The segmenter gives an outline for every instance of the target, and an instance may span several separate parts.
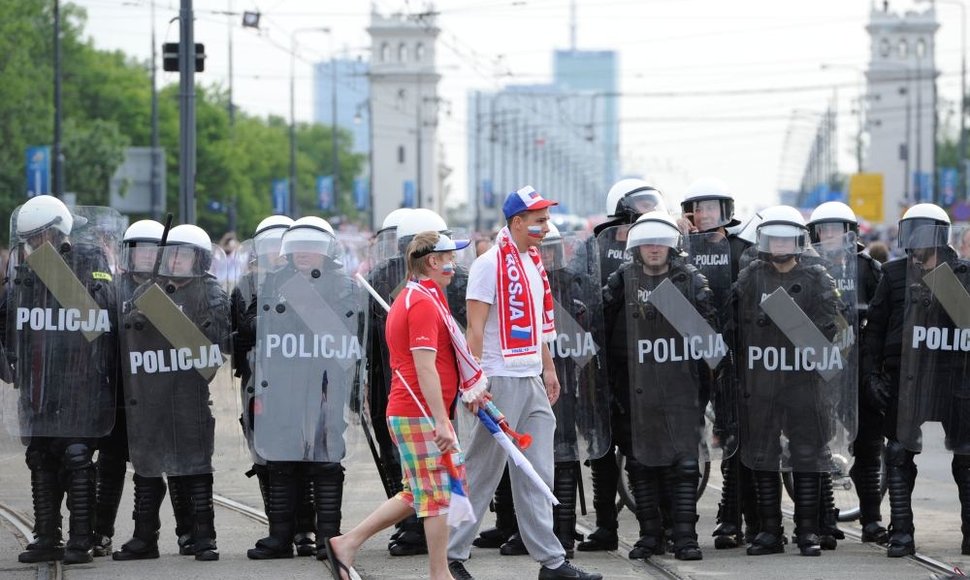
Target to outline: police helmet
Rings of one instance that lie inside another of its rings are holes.
[[[30,199],[21,206],[16,214],[16,235],[20,242],[26,242],[49,231],[55,232],[57,238],[70,235],[74,225],[74,217],[62,201],[50,195],[39,195]],[[25,243],[25,251],[29,252],[37,248],[48,239],[35,240],[35,244]]]
[[[774,206],[759,212],[762,220],[757,229],[757,246],[759,255],[766,259],[771,259],[781,262],[786,261],[795,255],[801,254],[805,250],[807,243],[807,227],[803,216],[798,210],[790,206]],[[772,241],[790,239],[794,241],[794,245],[790,250],[783,253],[771,252]]]
[[[935,204],[927,203],[921,203],[913,206],[906,211],[898,223],[897,246],[905,250],[947,246],[951,221],[945,210]]]
[[[606,213],[608,217],[626,217],[632,220],[647,212],[656,210],[667,212],[662,192],[656,187],[641,179],[633,178],[627,178],[616,182],[609,190],[606,201]]]
[[[627,241],[626,250],[631,251],[635,248],[646,245],[659,245],[668,247],[675,253],[679,253],[681,249],[682,236],[675,220],[666,211],[652,211],[641,215],[630,228],[627,234]]]
[[[153,256],[150,265],[146,259],[138,259],[137,254],[144,256],[143,251],[149,252],[157,258],[157,250],[165,229],[163,225],[157,221],[145,219],[137,221],[129,226],[124,233],[121,254],[121,262],[122,268],[129,272],[150,272],[154,269],[155,261]]]
[[[549,230],[543,239],[540,246],[540,250],[544,266],[546,270],[556,270],[562,268],[565,264],[564,248],[562,234],[556,225],[549,221],[547,223]]]
[[[162,257],[159,274],[168,277],[179,278],[204,276],[211,266],[213,251],[211,239],[205,231],[197,226],[189,224],[184,224],[171,228],[162,251]],[[190,265],[189,256],[193,258]]]
[[[338,260],[340,253],[340,247],[332,227],[325,219],[315,216],[305,216],[293,222],[283,235],[280,252],[281,255],[291,255],[295,253],[307,253],[325,256],[333,260]]]
[[[813,211],[807,224],[812,243],[819,243],[820,239],[819,232],[823,225],[840,228],[842,235],[852,232],[858,234],[858,222],[856,216],[849,206],[841,202],[831,201],[820,205]]]
[[[690,184],[681,203],[682,213],[695,215],[698,207],[704,202],[717,204],[720,217],[716,220],[716,224],[703,230],[708,231],[722,227],[731,227],[740,225],[740,221],[734,218],[734,199],[729,187],[722,181],[714,178],[705,177],[696,180]],[[700,227],[693,219],[695,226]]]

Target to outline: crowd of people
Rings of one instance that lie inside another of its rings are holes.
[[[970,288],[970,236],[933,203],[908,208],[886,242],[869,238],[848,205],[828,201],[806,217],[792,206],[770,206],[744,222],[734,216],[734,195],[722,181],[701,178],[685,191],[679,212],[670,212],[661,189],[640,179],[623,179],[606,193],[606,220],[589,232],[558,231],[549,212],[557,203],[527,186],[507,195],[503,207],[505,225],[493,236],[459,240],[440,215],[423,208],[392,211],[374,236],[338,231],[320,217],[267,216],[247,243],[228,233],[216,246],[199,227],[142,220],[115,232],[120,216],[108,208],[69,208],[52,196],[33,197],[17,210],[0,314],[3,355],[0,378],[20,389],[14,427],[24,440],[35,514],[35,539],[20,556],[20,562],[158,559],[160,510],[167,490],[176,519],[179,553],[205,562],[219,559],[212,496],[215,419],[209,404],[211,383],[224,367],[237,378],[243,407],[240,420],[268,520],[268,534],[246,553],[251,560],[317,556],[337,579],[350,578],[357,553],[369,538],[395,525],[387,550],[393,556],[427,555],[431,579],[467,579],[472,546],[531,556],[540,566],[539,579],[602,577],[572,564],[576,552],[618,550],[618,453],[623,455],[640,535],[628,557],[644,560],[669,551],[679,560],[703,560],[697,533],[697,490],[703,462],[718,458],[723,479],[713,546],[759,556],[786,550],[781,508],[782,472],[791,472],[796,548],[802,556],[818,556],[843,538],[833,497],[833,456],[852,455],[851,479],[858,494],[864,542],[884,543],[891,558],[915,553],[912,493],[925,421],[942,421],[963,509],[963,554],[970,554],[970,434],[965,379],[970,353],[965,331],[966,289]],[[348,412],[359,415],[387,501],[348,532],[341,529]],[[591,469],[596,529],[584,539],[576,532],[576,496],[584,461]],[[114,527],[129,464],[134,468],[134,536],[114,551]],[[479,420],[460,438],[453,421],[466,411]],[[890,526],[882,525],[882,469],[890,495]],[[68,542],[63,541],[60,508],[66,496],[69,517]],[[479,532],[491,504],[496,514],[494,527]]]

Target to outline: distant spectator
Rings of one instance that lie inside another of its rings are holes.
[[[970,227],[962,231],[957,249],[961,259],[970,259]]]
[[[241,275],[247,271],[248,265],[248,255],[240,250],[240,244],[235,232],[227,232],[221,238],[218,245],[222,252],[214,252],[211,269],[221,286],[228,291],[233,288]]]
[[[487,239],[478,239],[475,245],[476,257],[480,256],[491,248],[493,244],[491,240]]]
[[[881,263],[885,263],[889,258],[889,250],[886,244],[881,241],[872,241],[868,247],[868,252],[872,258]]]

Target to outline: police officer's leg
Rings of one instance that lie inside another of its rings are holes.
[[[60,507],[63,495],[58,473],[58,460],[51,454],[50,447],[51,440],[47,438],[31,438],[27,448],[25,458],[31,477],[31,489],[33,501],[35,539],[27,545],[27,549],[18,556],[18,561],[22,563],[35,563],[64,559],[64,550],[62,540]]]
[[[670,490],[672,497],[671,510],[673,523],[672,536],[675,557],[679,560],[702,560],[702,553],[697,542],[696,525],[698,518],[696,506],[697,502],[697,487],[700,476],[699,463],[696,456],[678,458],[674,465],[667,469],[673,476],[667,479],[672,483]]]
[[[170,477],[168,481],[169,495],[176,523],[175,532],[179,548],[179,555],[194,555],[194,549],[192,544],[193,536],[193,504],[186,488],[184,477]]]
[[[820,478],[819,540],[820,546],[825,550],[835,550],[837,546],[837,541],[845,538],[844,534],[838,527],[838,519],[840,511],[835,505],[833,483],[831,472],[821,472]]]
[[[64,446],[62,463],[66,479],[67,501],[70,525],[69,538],[65,547],[64,564],[89,563],[93,558],[94,534],[94,515],[96,496],[96,480],[93,460],[94,440],[71,440]]]
[[[553,507],[554,531],[562,544],[568,559],[573,557],[575,539],[577,482],[579,466],[579,462],[568,461],[555,463],[553,492],[561,504]]]
[[[887,557],[900,557],[913,554],[915,550],[914,530],[911,497],[916,475],[916,467],[914,461],[914,454],[898,441],[891,439],[886,444],[885,459],[888,490],[890,498],[890,508],[891,522],[889,528],[889,535]]]
[[[751,470],[757,497],[757,511],[761,529],[747,550],[747,555],[762,555],[780,553],[784,551],[783,539],[784,533],[782,525],[781,502],[781,481],[779,473],[774,471]]]
[[[611,386],[614,399],[611,412],[611,430],[613,439],[606,452],[601,458],[590,460],[593,492],[593,504],[596,515],[596,529],[582,542],[577,545],[577,551],[593,551],[616,550],[618,546],[618,515],[616,501],[619,478],[619,468],[617,464],[616,447],[627,448],[630,437],[629,417],[625,410],[629,408],[629,386],[625,377],[621,374],[612,378]],[[617,364],[616,368],[626,368],[625,362]]]
[[[883,416],[870,409],[865,405],[859,404],[859,423],[857,435],[852,447],[854,458],[854,463],[850,470],[850,476],[860,501],[860,523],[862,527],[862,541],[884,544],[888,539],[886,529],[881,524],[881,511],[882,495],[880,487],[882,473],[882,456],[885,445],[882,426]]]
[[[314,507],[313,488],[312,480],[305,465],[303,469],[299,469],[294,481],[296,498],[296,506],[294,520],[294,543],[298,556],[315,556],[317,548],[315,536],[316,524],[316,512]]]
[[[269,525],[269,536],[258,540],[255,547],[247,551],[247,557],[251,559],[276,559],[293,557],[294,516],[295,512],[295,487],[293,482],[296,465],[290,462],[268,462],[269,479],[267,491],[267,505],[266,513]]]
[[[951,466],[953,476],[956,484],[961,505],[961,529],[963,538],[961,545],[961,553],[964,555],[970,555],[970,455],[962,454],[954,454]]]
[[[110,434],[99,441],[96,469],[97,482],[96,487],[96,515],[95,520],[96,542],[93,553],[96,558],[111,554],[115,523],[126,479],[127,447],[127,431],[124,408],[119,408],[116,415],[115,424]]]
[[[715,549],[728,549],[742,546],[740,499],[741,501],[740,478],[740,466],[739,453],[736,452],[732,457],[722,460],[720,466],[722,477],[721,497],[716,518],[717,525],[713,533]]]
[[[798,546],[803,556],[817,556],[821,554],[821,549],[818,531],[820,496],[820,476],[819,472],[793,471],[795,515],[795,533]]]
[[[512,536],[518,532],[518,525],[516,520],[510,480],[508,466],[505,466],[502,477],[496,490],[492,503],[492,508],[495,513],[495,527],[483,530],[473,542],[473,546],[481,548],[498,548],[509,541]]]
[[[216,540],[216,531],[214,526],[213,477],[211,473],[181,476],[181,483],[186,491],[191,504],[193,521],[192,538],[193,550],[196,561],[214,561],[219,559],[219,555]],[[170,482],[175,478],[171,477]]]
[[[659,468],[645,466],[629,455],[626,464],[630,488],[636,505],[636,515],[639,526],[639,539],[627,556],[632,559],[645,559],[665,552],[665,546],[662,537],[663,533],[662,524],[659,513],[659,478],[661,474]]]
[[[315,463],[309,466],[312,480],[316,515],[316,538],[319,546],[316,557],[321,560],[326,559],[326,553],[322,545],[324,539],[340,535],[341,515],[344,481],[344,468],[340,463],[332,462],[325,463]]]
[[[112,558],[119,561],[154,559],[159,557],[158,544],[160,524],[159,510],[166,493],[166,483],[161,477],[144,477],[136,473],[133,478],[134,490],[134,504],[132,516],[134,523],[134,532],[132,538],[122,546],[121,550],[114,552]]]

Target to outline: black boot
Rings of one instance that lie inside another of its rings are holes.
[[[701,560],[703,557],[697,541],[696,524],[698,518],[696,509],[697,499],[697,487],[700,474],[697,458],[683,459],[668,469],[671,476],[667,479],[671,483],[670,490],[672,495],[671,510],[673,522],[671,535],[675,558],[679,560]]]
[[[619,478],[619,469],[616,462],[615,448],[611,445],[608,451],[603,457],[590,461],[592,478],[593,496],[593,504],[596,515],[596,528],[585,540],[577,545],[576,549],[582,552],[616,550],[618,546],[618,516],[616,504],[617,489]]]
[[[518,528],[515,513],[508,468],[506,465],[492,502],[492,508],[496,515],[495,527],[483,530],[473,542],[473,546],[481,548],[499,548],[518,532]]]
[[[756,556],[780,553],[784,551],[784,531],[782,526],[781,501],[781,482],[779,473],[767,471],[751,471],[757,498],[757,510],[761,526],[761,530],[747,549],[747,554]]]
[[[182,482],[187,493],[192,509],[193,524],[192,539],[194,558],[199,561],[215,561],[219,559],[219,554],[216,542],[216,531],[214,526],[213,477],[211,473],[183,477]]]
[[[96,468],[97,479],[96,488],[96,525],[95,529],[96,541],[93,553],[94,557],[100,557],[110,555],[112,551],[112,539],[115,531],[114,527],[121,500],[126,478],[126,461],[116,449],[103,449],[99,451],[99,456]]]
[[[300,477],[294,482],[297,486],[296,493],[297,502],[295,515],[294,542],[298,556],[315,556],[317,548],[315,536],[316,524],[316,513],[314,505],[313,488],[312,481],[305,472],[301,470]]]
[[[860,522],[862,526],[862,542],[866,543],[873,542],[884,545],[888,539],[886,528],[881,525],[881,508],[882,496],[880,488],[881,470],[881,463],[876,455],[874,463],[864,459],[857,453],[854,464],[850,470],[850,477],[856,490],[860,503]]]
[[[170,499],[176,523],[175,531],[180,555],[194,555],[193,538],[193,509],[192,502],[183,477],[170,477],[168,481]]]
[[[818,556],[822,553],[818,532],[818,527],[820,507],[820,473],[793,472],[795,514],[795,537],[802,556]]]
[[[69,538],[65,546],[64,564],[87,563],[93,561],[93,548],[95,544],[94,527],[96,492],[96,478],[95,469],[92,459],[93,451],[89,445],[82,443],[73,443],[66,447],[64,463],[67,479],[67,502],[70,523]]]
[[[343,466],[338,463],[322,463],[313,465],[311,473],[316,514],[316,537],[318,545],[316,559],[321,560],[326,559],[326,552],[323,546],[323,540],[340,535],[340,528],[342,516],[341,510],[345,475]],[[419,527],[423,530],[423,524],[415,519]],[[395,555],[392,549],[391,554]],[[425,543],[425,553],[427,552]],[[422,532],[422,541],[424,537]]]
[[[723,480],[721,492],[721,497],[716,518],[717,524],[713,533],[715,549],[732,549],[743,545],[743,538],[741,528],[740,493],[738,462],[737,454],[721,461],[721,471]]]
[[[574,547],[576,531],[576,505],[577,483],[579,462],[561,462],[555,464],[553,492],[560,503],[553,508],[554,532],[565,550],[567,560],[574,557]]]
[[[835,550],[837,546],[837,541],[845,538],[844,534],[838,527],[839,510],[835,505],[832,476],[831,472],[822,472],[820,476],[820,512],[818,532],[820,545],[823,550]]]
[[[887,556],[893,558],[913,555],[915,551],[913,516],[911,498],[916,475],[916,467],[913,461],[913,453],[909,451],[899,442],[890,440],[886,447],[886,473],[888,490],[890,498],[890,511],[891,519],[887,552]]]
[[[739,474],[740,500],[741,504],[740,507],[744,522],[744,541],[748,544],[752,543],[754,539],[762,530],[760,517],[758,510],[758,502],[754,475],[754,471],[739,461],[738,470]]]
[[[36,563],[64,559],[64,547],[62,539],[60,510],[63,494],[58,475],[56,470],[31,466],[31,488],[35,521],[34,530],[35,538],[18,557],[20,563]]]
[[[665,553],[662,525],[659,513],[659,474],[657,469],[641,465],[632,458],[627,458],[627,469],[630,486],[636,505],[636,515],[639,525],[640,537],[628,555],[629,559],[646,559],[654,555],[660,555]]]
[[[133,537],[122,546],[121,550],[114,552],[112,558],[118,561],[153,559],[159,558],[158,542],[160,525],[159,511],[167,490],[164,480],[160,477],[145,477],[135,474],[133,479],[134,485],[134,508],[132,516],[135,523]]]
[[[970,555],[970,456],[954,454],[952,461],[951,468],[954,479],[958,489],[958,493],[961,505],[961,519],[962,523],[961,528],[962,534],[961,555]]]
[[[247,551],[247,558],[255,560],[293,558],[294,513],[295,503],[293,477],[294,465],[286,463],[269,463],[270,476],[267,491],[267,509],[266,513],[269,524],[269,536],[258,540],[255,547]]]

